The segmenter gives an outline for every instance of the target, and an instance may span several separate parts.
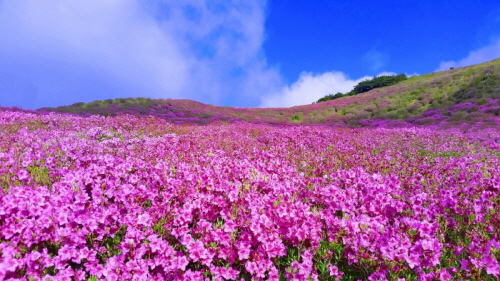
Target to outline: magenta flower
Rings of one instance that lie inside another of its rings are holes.
[[[469,261],[465,260],[467,259],[462,259],[460,263],[461,265],[460,269],[468,272],[469,270]]]
[[[457,130],[439,131],[428,128],[387,128],[357,129],[304,126],[277,127],[245,123],[177,126],[157,118],[139,118],[127,115],[107,118],[96,116],[82,117],[50,115],[48,124],[59,124],[32,131],[29,124],[40,122],[40,118],[32,113],[5,111],[0,110],[0,121],[9,133],[0,150],[0,184],[4,189],[0,196],[0,243],[0,280],[15,277],[42,279],[43,269],[53,266],[57,271],[56,279],[80,279],[95,275],[99,279],[172,280],[236,280],[243,269],[253,279],[279,280],[280,274],[291,280],[320,280],[319,263],[337,262],[338,251],[329,246],[342,244],[341,258],[350,269],[365,268],[373,274],[365,279],[382,279],[394,263],[393,272],[413,272],[422,280],[449,279],[462,272],[480,272],[483,279],[498,278],[500,268],[494,255],[499,248],[497,201],[500,178],[498,147],[489,145],[500,137],[498,129],[463,132]],[[287,255],[289,247],[301,254],[288,268],[278,267],[274,262]],[[182,122],[203,121],[188,110],[190,105],[184,103]],[[442,270],[441,258],[444,253],[454,253],[446,264],[460,262],[460,271],[452,266]],[[344,274],[333,264],[328,264],[327,273],[338,281]],[[157,105],[154,110],[164,114],[182,107],[172,106],[166,111]],[[392,126],[391,122],[372,121],[369,125]],[[241,108],[241,116],[251,116],[256,112]],[[465,233],[451,239],[444,233]],[[282,110],[286,119],[293,115],[292,111]],[[24,160],[29,161],[29,170],[21,167]],[[142,107],[131,107],[134,112],[142,111]],[[204,106],[195,109],[204,114]],[[317,252],[327,244],[327,251]]]
[[[406,256],[405,259],[409,266],[409,267],[413,269],[415,266],[419,266],[420,264],[420,260],[418,256],[416,255],[411,254],[410,256]]]
[[[439,274],[440,281],[444,281],[451,280],[452,278],[451,274],[445,269],[441,269],[441,272]]]
[[[337,276],[339,273],[338,268],[337,266],[333,266],[329,264],[329,272],[330,276]]]
[[[259,270],[259,268],[256,262],[248,261],[245,263],[245,267],[248,272],[252,274],[253,274]]]
[[[486,266],[486,271],[487,273],[492,275],[498,277],[500,273],[500,267],[497,260],[493,257],[490,255],[486,255],[484,256],[483,257],[483,262]]]
[[[18,169],[17,175],[19,179],[19,180],[24,181],[29,179],[29,175],[30,176],[28,171],[24,169],[20,169],[19,171]]]

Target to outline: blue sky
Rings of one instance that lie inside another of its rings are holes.
[[[500,57],[500,1],[429,1],[425,0],[391,1],[307,1],[290,0],[268,1],[117,1],[56,1],[42,0],[10,1],[0,0],[0,106],[18,106],[24,108],[65,105],[83,101],[123,97],[184,98],[217,105],[283,107],[310,103],[329,93],[347,92],[360,81],[378,75],[401,73],[415,75],[488,61]]]

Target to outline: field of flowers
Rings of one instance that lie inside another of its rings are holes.
[[[49,280],[384,280],[450,280],[454,279],[497,280],[500,276],[500,133],[492,129],[464,134],[458,130],[440,131],[420,128],[378,129],[346,129],[315,126],[277,127],[245,123],[214,123],[206,126],[174,125],[158,118],[114,117],[73,117],[54,114],[40,115],[3,110],[0,118],[0,279]]]

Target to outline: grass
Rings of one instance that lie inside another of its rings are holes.
[[[76,103],[72,105],[53,108],[42,108],[46,111],[65,112],[76,114],[83,114],[87,113],[107,116],[125,113],[129,114],[150,115],[170,114],[169,117],[160,117],[174,122],[181,121],[189,123],[210,122],[214,116],[224,115],[227,120],[241,120],[252,122],[302,124],[329,124],[341,122],[355,126],[359,120],[365,118],[406,120],[423,118],[422,114],[428,110],[438,110],[445,120],[452,121],[454,111],[449,109],[458,104],[472,102],[478,106],[476,111],[482,113],[483,122],[495,117],[497,113],[496,109],[484,108],[486,106],[495,106],[489,100],[500,99],[500,60],[494,60],[486,63],[444,71],[415,76],[392,86],[374,89],[370,91],[353,96],[348,96],[324,102],[287,108],[235,108],[209,105],[194,101],[186,100],[135,98],[124,98],[93,101],[88,103]],[[151,107],[155,109],[154,113],[150,112]],[[460,112],[455,119],[464,114]],[[170,112],[175,112],[175,118]],[[192,120],[195,116],[198,120]]]

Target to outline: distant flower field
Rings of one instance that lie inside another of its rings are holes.
[[[0,114],[0,279],[49,280],[384,280],[498,280],[500,272],[500,133],[493,129],[464,133],[459,130],[435,130],[419,128],[379,129],[354,129],[311,126],[276,127],[245,123],[215,123],[205,126],[172,124],[158,118],[125,116],[109,117],[74,117],[55,114],[39,115],[6,110]]]

